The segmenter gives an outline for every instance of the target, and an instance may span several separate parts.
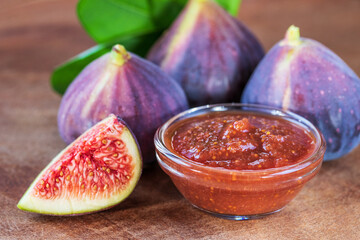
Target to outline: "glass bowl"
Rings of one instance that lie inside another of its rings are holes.
[[[245,104],[234,104],[220,104],[203,106],[190,109],[179,114],[170,119],[157,130],[154,140],[156,149],[156,155],[159,165],[171,179],[182,195],[195,207],[219,217],[236,220],[255,219],[279,211],[295,197],[306,183],[317,174],[321,166],[326,147],[325,141],[321,133],[314,125],[304,118],[294,113],[266,106]],[[310,132],[315,140],[315,148],[311,156],[295,164],[281,167],[255,170],[238,170],[207,166],[183,157],[174,151],[171,147],[171,140],[167,139],[167,130],[176,123],[184,119],[212,112],[220,112],[229,111],[234,112],[259,113],[265,115],[280,117]]]

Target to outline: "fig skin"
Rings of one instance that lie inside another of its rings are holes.
[[[141,148],[144,162],[150,162],[155,159],[153,139],[156,129],[167,120],[174,115],[189,108],[184,92],[178,83],[163,72],[159,67],[148,61],[128,52],[120,45],[115,45],[112,51],[95,60],[84,69],[68,88],[62,99],[58,115],[58,127],[61,136],[66,143],[70,143],[89,128],[112,113],[119,116],[126,121],[138,140]]]
[[[217,103],[239,101],[242,90],[254,69],[264,55],[264,51],[261,45],[256,38],[243,23],[231,16],[212,0],[190,0],[179,16],[168,30],[155,44],[150,51],[146,58],[158,65],[168,74],[178,81],[186,92],[190,105],[194,106],[212,103]]]
[[[360,143],[360,79],[343,60],[329,49],[317,41],[306,38],[300,38],[299,29],[292,25],[288,30],[285,39],[276,44],[268,53],[255,70],[242,95],[242,102],[269,105],[278,107],[298,113],[314,123],[321,131],[326,139],[327,149],[324,160],[330,160],[338,158],[348,153]]]

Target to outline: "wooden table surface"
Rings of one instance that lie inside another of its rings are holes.
[[[34,178],[65,145],[58,135],[56,116],[61,97],[52,91],[49,84],[49,76],[54,66],[94,44],[78,23],[75,13],[76,0],[26,0],[2,0],[0,4],[0,182],[0,239],[200,239],[360,239],[360,147],[341,159],[325,163],[320,172],[285,209],[278,213],[259,220],[237,222],[215,218],[191,207],[178,192],[168,177],[160,169],[156,163],[144,170],[141,180],[132,195],[119,206],[107,211],[79,217],[60,217],[44,216],[21,211],[16,208],[17,202]],[[291,24],[300,25],[302,35],[313,38],[325,44],[343,58],[360,75],[360,1],[356,0],[339,1],[331,0],[282,1],[244,0],[239,16],[257,35],[267,50],[282,37],[287,27]]]

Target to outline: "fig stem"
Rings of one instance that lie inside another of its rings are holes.
[[[112,60],[113,63],[120,66],[124,65],[130,58],[131,60],[131,55],[127,52],[124,46],[119,44],[115,44],[117,45],[114,45],[111,52]]]
[[[285,37],[285,40],[292,45],[299,45],[301,43],[300,38],[300,29],[297,27],[293,25],[291,25],[287,30]]]

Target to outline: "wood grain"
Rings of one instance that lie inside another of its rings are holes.
[[[52,91],[49,85],[49,77],[53,67],[68,58],[88,48],[94,44],[82,29],[76,18],[75,11],[76,0],[63,1],[59,0],[15,1],[8,0],[1,3],[0,18],[0,180],[0,239],[187,239],[360,239],[360,148],[339,160],[325,163],[320,172],[283,211],[260,220],[238,222],[218,219],[194,209],[183,199],[169,179],[159,168],[156,163],[144,170],[141,180],[133,194],[121,205],[110,210],[86,216],[72,217],[58,217],[44,216],[23,212],[16,208],[16,204],[33,179],[60,150],[65,147],[57,132],[56,114],[61,98]],[[326,45],[342,57],[356,72],[360,75],[360,2],[356,0],[341,1],[329,0],[284,1],[244,0],[239,16],[257,35],[267,50],[280,39],[290,24],[295,24],[301,27],[302,35],[316,39]]]

